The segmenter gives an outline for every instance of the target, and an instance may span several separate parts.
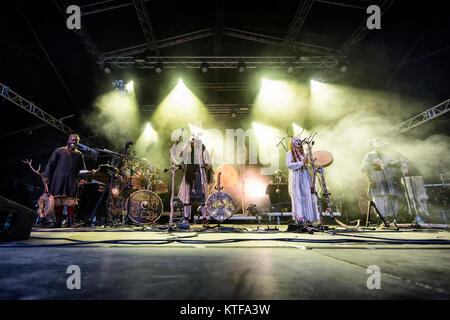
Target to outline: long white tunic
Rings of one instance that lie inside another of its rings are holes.
[[[302,161],[293,162],[293,157],[290,151],[288,151],[286,157],[286,165],[289,169],[289,193],[291,197],[292,209],[294,219],[303,218],[310,222],[319,222],[320,218],[317,206],[316,196],[311,193],[311,184],[309,172]]]

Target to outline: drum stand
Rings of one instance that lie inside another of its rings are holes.
[[[325,196],[325,200],[327,205],[327,209],[325,210],[329,211],[331,219],[337,223],[339,225],[347,229],[352,229],[356,227],[352,227],[345,224],[339,220],[333,215],[332,202],[330,198],[330,193],[328,191],[323,171],[323,167],[320,166],[317,170],[320,174],[320,177],[319,182],[320,182],[322,186],[323,194]],[[322,228],[324,227],[322,221]],[[321,205],[318,207],[321,208]],[[320,202],[320,197],[319,200]]]

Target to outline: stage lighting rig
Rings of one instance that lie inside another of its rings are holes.
[[[161,63],[159,62],[158,62],[155,67],[155,72],[157,73],[161,73],[163,69],[163,67]]]
[[[200,68],[203,73],[207,73],[209,69],[208,64],[205,62],[202,63]]]
[[[246,69],[246,65],[244,61],[242,60],[241,59],[238,63],[237,68],[240,73],[243,73]]]
[[[126,85],[124,81],[122,80],[114,80],[112,83],[114,90],[118,91],[122,94],[126,94]]]

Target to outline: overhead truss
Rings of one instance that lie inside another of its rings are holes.
[[[391,129],[388,133],[390,135],[397,135],[418,126],[423,124],[444,114],[450,111],[450,98],[437,105],[407,120],[395,127]]]
[[[159,56],[159,52],[158,48],[156,44],[156,40],[150,20],[146,7],[144,0],[133,0],[137,15],[146,40],[146,43],[149,50],[153,50],[157,56]]]
[[[164,39],[156,39],[150,21],[146,6],[147,0],[130,0],[126,2],[115,0],[105,0],[81,6],[82,15],[88,15],[122,8],[134,5],[140,23],[147,42],[126,48],[101,53],[84,28],[76,31],[89,52],[98,64],[109,62],[114,66],[122,68],[133,65],[131,58],[143,60],[142,55],[153,51],[152,56],[159,56],[159,49],[207,37],[214,37],[214,55],[219,55],[221,50],[223,36],[233,37],[289,49],[289,55],[293,55],[297,52],[307,53],[316,56],[325,56],[325,60],[330,61],[326,56],[332,56],[342,62],[367,33],[366,20],[365,18],[340,49],[325,47],[297,41],[303,26],[314,2],[359,9],[365,9],[372,4],[379,5],[383,14],[395,0],[375,0],[371,1],[363,0],[301,0],[289,28],[286,37],[281,38],[229,27],[223,26],[223,0],[216,0],[216,26]],[[63,14],[68,5],[67,0],[53,0]],[[301,67],[320,66],[328,67],[328,63],[324,64],[313,57],[309,58],[319,63],[302,63]]]
[[[13,103],[21,108],[31,114],[60,131],[68,135],[75,133],[71,128],[66,125],[62,123],[62,121],[54,117],[43,110],[30,101],[21,96],[17,93],[12,90],[7,86],[1,83],[0,84],[0,96],[5,99]],[[86,138],[82,138],[84,144],[95,148],[95,143]]]
[[[229,57],[223,56],[174,56],[148,57],[144,60],[136,59],[131,56],[125,56],[121,57],[111,57],[103,59],[100,63],[111,65],[120,68],[128,68],[132,66],[139,68],[154,68],[161,65],[164,68],[175,68],[181,66],[190,69],[199,69],[205,62],[210,69],[236,69],[243,60],[246,68],[251,69],[264,67],[265,68],[287,68],[289,65],[296,69],[303,68],[331,68],[339,62],[339,56],[309,56],[305,57],[285,56],[233,56]]]
[[[205,104],[205,106],[208,110],[208,112],[216,118],[224,118],[222,119],[233,118],[240,119],[248,117],[253,108],[254,104],[242,104],[224,103],[219,104]],[[153,114],[157,109],[158,105],[140,105],[139,109],[141,113],[148,113]]]

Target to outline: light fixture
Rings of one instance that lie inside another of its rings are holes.
[[[159,62],[158,62],[155,67],[155,72],[157,73],[161,73],[163,68],[161,63]]]
[[[294,70],[294,66],[291,64],[290,63],[287,67],[287,69],[286,69],[288,73],[292,73]]]
[[[205,62],[203,62],[200,67],[200,68],[203,73],[207,73],[209,69],[208,64]]]
[[[347,71],[348,69],[349,68],[345,65],[343,65],[340,67],[340,71],[343,73]]]
[[[246,67],[245,62],[242,60],[241,59],[238,63],[237,68],[240,73],[243,73],[245,71]]]

